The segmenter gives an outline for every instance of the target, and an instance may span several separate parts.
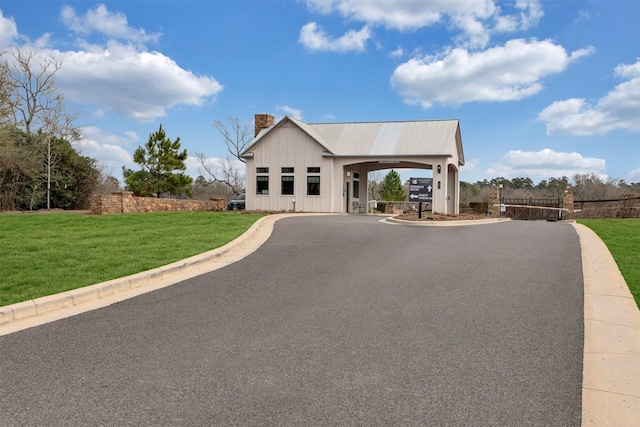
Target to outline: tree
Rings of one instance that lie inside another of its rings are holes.
[[[551,197],[562,197],[563,194],[569,182],[568,177],[564,176],[560,178],[550,177],[547,183],[546,188],[546,193]]]
[[[30,210],[42,208],[85,209],[89,207],[99,172],[94,159],[80,155],[73,148],[69,142],[63,139],[52,139],[49,147],[45,147],[42,142],[43,136],[40,132],[28,135],[16,128],[9,138],[0,138],[0,209],[5,210],[25,209]],[[52,158],[56,158],[56,167],[52,170],[49,196],[47,199],[47,170],[42,167],[43,158],[41,151],[46,148],[50,150]]]
[[[137,172],[123,167],[123,174],[128,190],[139,196],[148,196],[155,195],[159,197],[164,193],[175,195],[184,194],[191,195],[191,184],[193,179],[181,172],[175,174],[174,171],[184,171],[186,167],[184,162],[187,158],[187,150],[180,151],[180,137],[173,141],[167,138],[161,124],[157,132],[150,134],[149,139],[144,147],[138,147],[134,153],[133,160],[143,168]]]
[[[245,177],[241,170],[242,164],[247,163],[245,159],[241,157],[241,153],[247,148],[253,139],[250,123],[246,122],[242,122],[236,118],[228,117],[225,123],[219,120],[214,121],[213,125],[223,137],[223,142],[229,154],[223,158],[218,158],[214,165],[203,153],[196,153],[196,157],[202,168],[199,173],[209,176],[211,183],[220,183],[226,185],[233,194],[232,197],[243,192],[245,185]]]
[[[2,88],[0,92],[0,100],[3,104],[0,110],[10,109],[13,126],[23,130],[27,136],[38,133],[45,148],[37,153],[44,157],[44,165],[46,169],[46,182],[47,208],[50,208],[52,172],[59,163],[51,146],[55,139],[63,139],[73,142],[80,138],[80,131],[73,125],[76,115],[69,114],[64,107],[63,96],[55,87],[54,76],[62,66],[62,61],[54,55],[43,56],[28,48],[21,48],[15,47],[2,53],[3,59],[0,65],[2,73]]]
[[[21,130],[13,128],[13,130],[7,129],[0,134],[0,210],[32,209],[37,206],[45,195],[45,187],[43,183],[43,173],[41,151],[42,145],[35,135],[27,136]]]
[[[223,184],[232,192],[231,197],[240,194],[244,191],[245,183],[245,177],[241,172],[236,162],[228,155],[224,158],[218,160],[216,165],[212,164],[209,159],[207,159],[203,153],[196,153],[196,158],[201,166],[200,174],[207,174],[210,179],[209,183],[218,184]]]
[[[90,205],[94,189],[97,187],[100,176],[100,172],[95,159],[81,155],[76,152],[68,141],[61,139],[56,139],[52,141],[52,150],[58,159],[58,166],[53,170],[50,204],[56,208],[67,209],[88,209]]]
[[[227,125],[219,120],[216,120],[213,125],[221,134],[224,138],[224,143],[230,155],[240,161],[246,163],[245,159],[239,156],[247,148],[253,139],[253,136],[248,122],[240,122],[238,118],[227,117]]]
[[[374,171],[368,173],[368,184],[369,200],[376,200],[380,198],[379,189],[382,182],[382,174],[380,170]]]
[[[207,180],[204,176],[200,175],[196,179],[193,184],[193,198],[201,200],[207,200],[213,198],[222,198],[230,200],[234,198],[238,193],[235,193],[224,183]]]
[[[596,173],[592,173],[588,174],[577,174],[572,177],[574,184],[573,192],[575,200],[605,200],[618,198],[623,189],[619,187],[617,179],[609,178],[602,179]]]
[[[518,189],[524,189],[522,188],[531,189],[533,188],[533,182],[530,178],[526,177],[516,177],[511,180],[511,188]]]
[[[481,191],[481,186],[472,184],[462,181],[461,180],[459,184],[460,188],[460,194],[459,198],[461,203],[468,203],[472,201],[479,196]]]
[[[380,189],[380,195],[384,201],[406,201],[407,195],[404,189],[400,176],[396,171],[392,169],[385,176],[382,185]]]

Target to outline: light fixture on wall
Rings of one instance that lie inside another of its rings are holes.
[[[441,173],[441,165],[438,165],[437,168],[437,173]]]

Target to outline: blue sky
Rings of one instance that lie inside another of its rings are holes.
[[[170,138],[179,138],[189,154],[204,153],[214,167],[226,150],[212,122],[232,117],[251,122],[255,113],[293,116],[309,123],[444,119],[459,118],[466,164],[461,170],[461,180],[471,182],[492,177],[530,177],[535,181],[585,172],[640,183],[640,0],[563,1],[419,0],[177,1],[72,1],[0,0],[0,48],[27,46],[44,54],[52,53],[62,58],[63,66],[56,75],[56,86],[63,92],[68,108],[78,113],[84,139],[76,144],[81,153],[95,158],[120,180],[122,165],[136,169],[131,153],[162,125]],[[195,178],[199,174],[197,161],[190,157],[188,173]],[[416,173],[402,170],[403,179]]]

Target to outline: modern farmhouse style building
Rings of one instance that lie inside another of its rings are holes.
[[[464,165],[464,159],[459,120],[436,120],[385,122],[308,124],[296,119],[286,116],[274,123],[273,115],[259,114],[255,116],[255,139],[241,155],[246,161],[246,210],[301,211],[307,212],[352,213],[364,212],[368,205],[367,178],[370,171],[405,168],[433,170],[432,211],[442,213],[458,213],[459,197],[459,168]]]

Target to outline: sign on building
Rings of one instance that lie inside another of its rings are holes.
[[[409,200],[413,202],[432,202],[433,178],[410,178],[409,185]]]

